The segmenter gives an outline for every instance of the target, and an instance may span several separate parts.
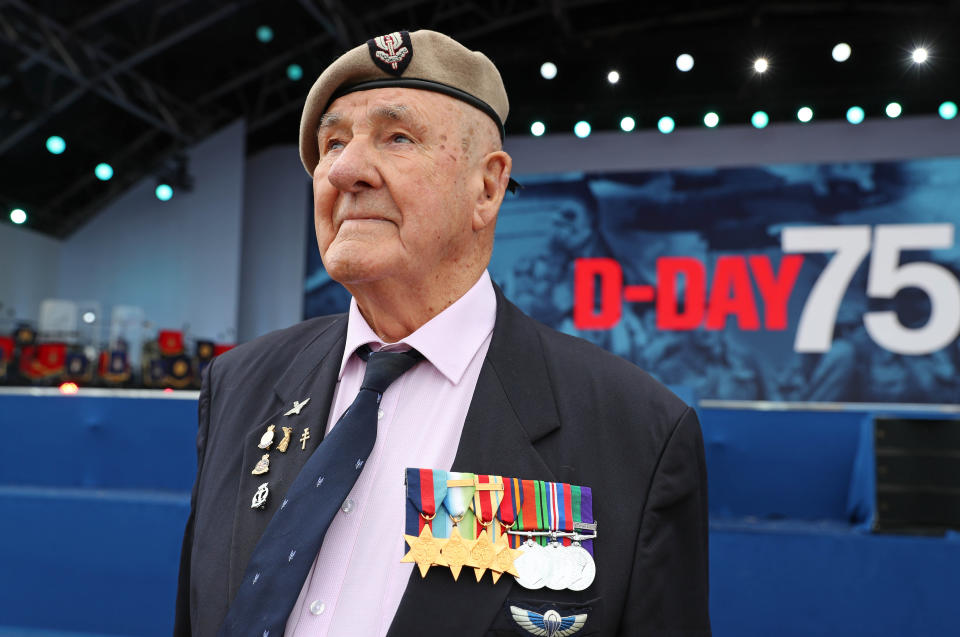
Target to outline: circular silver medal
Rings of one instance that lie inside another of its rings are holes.
[[[571,576],[567,584],[567,588],[574,591],[581,591],[587,588],[593,583],[596,573],[596,567],[593,558],[587,550],[582,547],[579,543],[575,543],[568,548],[568,555],[570,560]]]
[[[555,541],[548,544],[544,552],[550,566],[549,574],[545,578],[547,587],[553,590],[564,590],[572,579],[572,565],[568,556],[567,548]]]
[[[544,571],[546,562],[542,547],[530,538],[517,549],[523,553],[513,562],[519,574],[516,578],[517,583],[525,588],[533,590],[542,588],[545,584]]]

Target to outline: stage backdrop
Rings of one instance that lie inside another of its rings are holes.
[[[527,176],[519,196],[508,195],[500,213],[491,276],[521,309],[550,326],[585,338],[640,365],[667,384],[691,386],[699,399],[925,403],[960,403],[960,250],[954,236],[960,220],[960,158],[872,163],[766,165],[761,167],[618,173],[579,173]],[[304,305],[306,318],[345,310],[350,297],[324,273],[311,233]]]

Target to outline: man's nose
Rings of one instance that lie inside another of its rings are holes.
[[[333,163],[328,174],[328,179],[335,188],[344,192],[356,192],[370,188],[378,188],[383,184],[376,161],[376,152],[365,138],[355,138],[346,144]]]

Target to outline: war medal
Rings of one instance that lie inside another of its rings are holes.
[[[283,437],[277,446],[277,450],[282,453],[286,453],[290,441],[293,428],[284,426],[282,427],[283,433]]]
[[[494,546],[495,553],[494,560],[494,566],[491,570],[493,582],[497,583],[502,574],[506,573],[518,578],[519,574],[514,561],[522,554],[511,546],[511,537],[508,532],[514,525],[521,506],[522,494],[519,480],[515,478],[501,478],[504,488],[500,505],[497,512],[496,518],[500,531]]]
[[[447,484],[448,489],[444,500],[444,504],[452,523],[450,537],[444,545],[441,554],[443,561],[450,567],[454,580],[458,579],[461,569],[466,566],[473,567],[477,566],[471,555],[476,540],[465,540],[462,536],[459,526],[468,512],[468,504],[473,494],[474,488],[474,474],[466,473],[450,472]]]
[[[492,571],[496,551],[493,543],[494,539],[488,533],[488,529],[493,522],[503,497],[503,484],[500,476],[476,475],[474,484],[475,492],[471,504],[478,524],[482,529],[473,548],[471,555],[476,565],[474,569],[478,583],[488,568]]]
[[[261,475],[267,473],[269,470],[269,453],[265,453],[257,463],[255,467],[252,471],[252,475]]]
[[[259,449],[268,450],[271,446],[274,440],[275,424],[270,424],[266,432],[262,436],[258,445]]]
[[[408,528],[409,534],[403,535],[411,550],[402,558],[401,562],[415,562],[420,571],[422,577],[425,577],[430,567],[436,565],[447,566],[440,553],[447,540],[433,537],[432,522],[437,513],[437,508],[443,501],[447,491],[447,472],[440,470],[434,471],[427,469],[407,469],[406,482],[409,502],[419,514],[412,522],[412,528]],[[421,529],[418,535],[412,535],[417,529]]]

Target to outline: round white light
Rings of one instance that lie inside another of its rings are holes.
[[[755,60],[753,67],[755,72],[759,73],[763,73],[767,71],[769,67],[768,61],[764,58],[759,58]]]
[[[914,63],[920,64],[924,63],[928,60],[929,54],[928,50],[923,47],[917,47],[912,53],[912,59]]]
[[[658,122],[658,128],[661,133],[668,134],[672,132],[675,127],[675,123],[673,119],[668,116],[663,116]]]
[[[546,62],[541,65],[540,70],[541,76],[545,79],[550,80],[555,78],[557,74],[558,70],[556,65],[551,62]]]
[[[763,129],[768,125],[769,121],[769,117],[767,113],[763,111],[758,111],[753,114],[751,118],[751,122],[754,127],[758,129]]]
[[[102,162],[97,165],[94,170],[95,175],[99,180],[103,181],[107,181],[111,179],[114,175],[114,171],[111,165]]]
[[[716,127],[719,123],[719,117],[717,113],[713,112],[709,112],[704,116],[703,121],[707,127],[712,128]]]
[[[621,119],[620,124],[621,130],[625,132],[630,132],[634,130],[636,125],[636,122],[634,118],[629,116],[626,116]]]
[[[896,118],[900,116],[902,112],[902,108],[900,104],[896,102],[891,102],[886,106],[885,111],[886,115],[891,118]]]
[[[575,124],[574,128],[574,132],[577,137],[581,138],[585,138],[590,135],[591,131],[591,127],[589,123],[581,120]]]
[[[17,208],[10,212],[10,218],[13,223],[19,225],[24,223],[27,219],[27,215],[25,211],[21,209]]]
[[[957,115],[958,111],[958,107],[956,103],[951,101],[945,101],[938,108],[939,115],[945,120],[953,120]]]
[[[620,74],[616,70],[612,70],[607,74],[607,79],[610,84],[615,84],[619,82],[620,78]]]
[[[96,318],[95,312],[90,311],[86,311],[82,316],[83,322],[87,324],[91,324],[95,322]]]
[[[804,106],[800,108],[797,112],[797,117],[800,122],[805,123],[810,122],[812,119],[814,114],[812,108]]]
[[[854,106],[849,108],[846,114],[846,117],[849,123],[857,125],[864,121],[865,115],[864,109],[858,106]]]
[[[678,56],[676,60],[676,65],[678,69],[682,72],[687,72],[691,70],[694,66],[694,59],[692,55],[684,53]]]
[[[530,128],[531,134],[538,137],[541,136],[545,133],[546,128],[544,123],[540,121],[536,121],[532,123]]]
[[[849,44],[845,43],[839,43],[832,48],[832,55],[833,59],[838,62],[845,62],[850,58],[852,50]]]

